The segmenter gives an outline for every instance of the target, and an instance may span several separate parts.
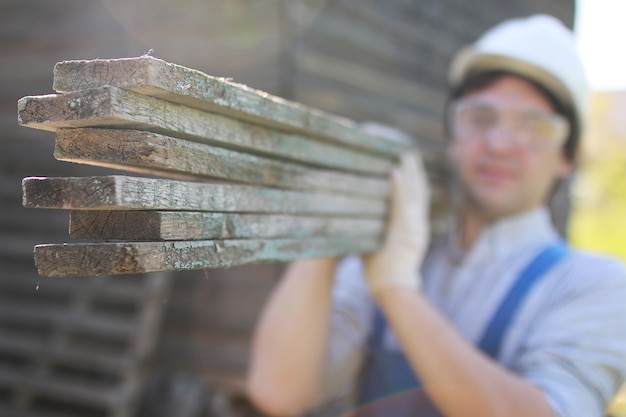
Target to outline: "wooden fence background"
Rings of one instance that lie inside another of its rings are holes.
[[[217,76],[231,77],[237,82],[357,120],[377,120],[415,134],[425,155],[435,193],[435,229],[444,227],[449,205],[449,174],[444,164],[441,121],[447,66],[454,51],[503,18],[539,12],[554,14],[570,25],[573,21],[574,1],[550,0],[413,0],[139,0],[131,2],[123,0],[3,0],[0,5],[0,309],[0,415],[128,416],[163,415],[194,416],[209,415],[208,408],[223,416],[252,415],[238,395],[246,365],[250,331],[263,302],[283,267],[280,263],[210,271],[54,280],[37,277],[31,251],[36,243],[67,240],[67,212],[37,211],[21,207],[21,179],[26,176],[79,176],[109,174],[115,171],[53,160],[54,135],[17,126],[16,103],[21,96],[51,93],[52,69],[56,62],[68,59],[114,58],[140,55],[152,49],[155,56]],[[555,214],[562,228],[567,214],[567,198],[560,198]]]

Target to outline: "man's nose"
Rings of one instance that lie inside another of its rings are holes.
[[[517,145],[518,133],[514,127],[501,123],[500,123],[487,132],[486,143],[489,148],[495,151],[506,152],[514,149]]]

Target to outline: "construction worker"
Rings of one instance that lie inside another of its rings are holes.
[[[425,175],[418,156],[406,155],[392,177],[393,190],[386,238],[381,251],[361,258],[301,260],[290,264],[262,314],[254,336],[248,385],[250,397],[266,414],[281,416],[300,415],[348,394],[354,396],[356,416],[442,415],[447,417],[528,416],[599,417],[626,376],[626,271],[618,261],[568,248],[551,225],[546,203],[556,183],[571,174],[589,93],[585,75],[571,32],[558,20],[544,14],[502,22],[455,56],[450,70],[451,91],[446,120],[450,138],[448,155],[458,177],[460,202],[454,223],[445,237],[430,242],[428,223],[429,194]]]

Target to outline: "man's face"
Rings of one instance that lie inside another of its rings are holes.
[[[466,204],[489,220],[530,210],[544,204],[556,179],[566,176],[572,168],[560,150],[567,131],[563,119],[554,114],[549,102],[532,84],[523,79],[513,76],[503,76],[484,89],[470,93],[453,105],[451,117],[452,140],[449,151],[461,181]]]

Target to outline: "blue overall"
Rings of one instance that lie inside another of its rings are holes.
[[[387,324],[380,310],[376,309],[373,326],[373,331],[368,341],[368,357],[364,367],[362,383],[358,400],[359,410],[353,415],[361,417],[398,417],[419,416],[436,417],[440,415],[430,401],[423,390],[419,388],[420,384],[406,358],[401,352],[391,351],[383,348],[383,337]],[[533,286],[547,270],[567,254],[567,245],[560,241],[547,247],[534,258],[522,271],[497,310],[478,345],[481,350],[495,360],[497,359],[504,334],[525,297]]]

